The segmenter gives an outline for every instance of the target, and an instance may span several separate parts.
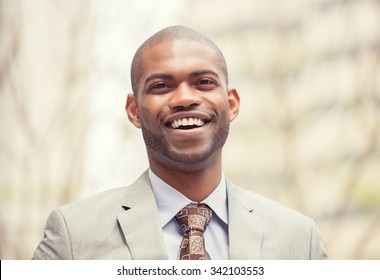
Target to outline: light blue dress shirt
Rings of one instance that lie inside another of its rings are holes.
[[[179,248],[183,235],[181,230],[174,217],[180,210],[192,201],[162,180],[149,169],[149,176],[151,181],[154,194],[157,204],[162,228],[169,259],[175,260],[178,259]],[[213,211],[213,216],[204,234],[205,244],[206,249],[212,260],[225,260],[229,258],[228,247],[228,214],[227,199],[226,180],[222,173],[222,179],[217,187],[203,202],[207,204]]]

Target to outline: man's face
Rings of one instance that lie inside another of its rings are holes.
[[[137,127],[141,127],[150,160],[164,165],[189,164],[206,162],[210,158],[221,154],[221,149],[227,139],[230,123],[237,115],[239,104],[239,98],[235,90],[228,91],[222,69],[214,50],[206,45],[187,40],[179,40],[163,43],[148,49],[142,55],[142,66],[143,74],[139,84],[137,96],[130,97],[128,103],[136,103],[135,115],[137,116],[136,122],[132,121]]]

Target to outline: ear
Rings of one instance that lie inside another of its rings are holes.
[[[135,126],[138,128],[141,128],[141,124],[140,115],[138,107],[136,98],[138,98],[133,94],[128,94],[128,95],[125,108],[130,122]]]
[[[240,106],[240,97],[238,93],[235,88],[233,88],[228,90],[228,99],[230,114],[230,122],[232,122],[237,116],[239,112]]]

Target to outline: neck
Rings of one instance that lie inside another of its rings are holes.
[[[182,168],[178,168],[180,164],[177,164],[176,168],[173,166],[165,166],[158,163],[149,159],[150,167],[155,174],[168,184],[174,188],[192,201],[199,202],[203,201],[206,198],[213,192],[220,182],[222,174],[221,154],[219,155],[217,160],[207,166],[202,164],[197,164],[198,169],[193,166],[182,166]]]

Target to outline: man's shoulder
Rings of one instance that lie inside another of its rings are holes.
[[[261,259],[323,259],[327,257],[317,228],[313,220],[305,215],[289,207],[258,194],[234,185],[230,182],[227,186],[228,190],[229,204],[233,205],[231,209],[234,220],[234,225],[238,225],[242,222],[246,223],[245,228],[249,228],[249,233],[245,236],[253,236],[252,232],[262,234],[261,245]]]
[[[247,189],[229,182],[228,184],[230,193],[229,194],[229,198],[235,200],[246,208],[255,211],[257,215],[261,217],[266,220],[282,220],[287,219],[288,221],[293,220],[297,222],[305,222],[310,223],[311,219],[298,211],[290,207],[280,203],[262,195],[256,193]]]
[[[121,203],[125,192],[130,186],[119,187],[110,189],[99,193],[93,194],[83,199],[60,206],[56,211],[60,213],[67,220],[73,220],[77,221],[78,219],[98,216],[101,212],[120,212],[122,209]]]
[[[148,183],[146,178],[146,173],[143,173],[136,181],[129,185],[109,189],[89,196],[76,202],[72,202],[62,206],[57,209],[60,213],[65,214],[71,213],[76,214],[80,212],[84,213],[89,212],[108,211],[112,211],[113,208],[116,211],[120,211],[123,209],[122,207],[127,201],[133,199],[132,195],[138,199],[138,189],[140,185]]]

